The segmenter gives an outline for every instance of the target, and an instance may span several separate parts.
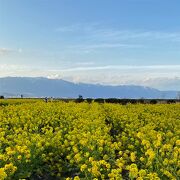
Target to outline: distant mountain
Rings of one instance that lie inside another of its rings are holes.
[[[20,96],[22,93],[24,97],[54,97],[71,98],[75,98],[81,95],[85,98],[142,98],[175,98],[178,92],[172,91],[159,91],[159,90],[147,87],[137,86],[132,85],[110,86],[87,84],[81,83],[77,84],[59,79],[36,78],[22,77],[6,77],[4,78],[0,78],[0,95],[3,95],[7,97],[11,97]]]

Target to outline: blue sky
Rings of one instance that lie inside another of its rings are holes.
[[[180,89],[180,8],[180,0],[77,0],[12,0],[0,0],[0,76],[43,76],[51,78],[61,78],[76,82],[82,82],[108,84],[116,85],[121,84],[135,84],[149,86],[161,89]]]

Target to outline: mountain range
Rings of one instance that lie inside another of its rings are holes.
[[[39,77],[34,78],[28,77],[5,77],[0,79],[0,95],[4,95],[6,97],[20,97],[21,93],[25,97],[44,97],[67,98],[77,98],[80,94],[85,98],[129,98],[134,99],[141,98],[154,99],[152,98],[165,99],[171,99],[177,97],[177,91],[161,91],[153,88],[133,85],[125,85],[115,86],[95,84],[75,83],[70,82],[60,79],[51,79]]]

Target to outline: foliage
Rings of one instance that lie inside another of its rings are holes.
[[[112,104],[108,103],[100,104],[94,102],[90,103],[58,102],[51,102],[47,103],[41,102],[26,102],[18,104],[12,104],[0,107],[0,179],[92,179],[152,179],[178,179],[180,175],[180,114],[180,104],[159,104],[153,105],[135,104],[137,105],[128,104],[124,106],[117,104]]]
[[[77,99],[76,98],[75,102],[80,103],[84,101],[83,96],[81,95],[79,95]]]
[[[0,99],[4,99],[4,96],[0,95]]]

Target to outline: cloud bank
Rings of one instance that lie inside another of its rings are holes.
[[[7,55],[11,53],[22,53],[22,49],[21,48],[17,49],[1,48],[0,49],[0,55]]]
[[[62,79],[70,81],[77,83],[83,82],[84,83],[89,83],[98,84],[96,83],[107,85],[136,85],[147,86],[155,88],[162,90],[180,90],[180,65],[165,65],[143,66],[112,65],[100,66],[95,66],[92,61],[89,63],[79,63],[74,67],[65,67],[61,69],[50,69],[41,67],[35,67],[33,68],[28,66],[14,65],[9,65],[5,64],[0,66],[0,77],[9,76],[21,76],[38,77],[36,76],[46,77],[54,79]]]

